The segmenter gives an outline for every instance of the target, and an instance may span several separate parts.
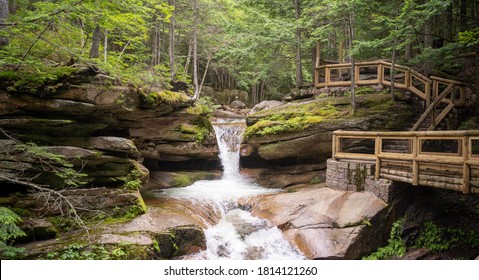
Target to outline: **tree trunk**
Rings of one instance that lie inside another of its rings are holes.
[[[198,16],[198,2],[197,0],[193,0],[194,19],[193,36],[193,80],[194,92],[193,101],[196,101],[199,97],[200,91],[199,93],[198,80],[198,73],[197,52],[197,48]]]
[[[150,42],[151,46],[150,45],[151,53],[151,57],[150,66],[155,66],[159,64],[159,26],[157,21],[157,17],[156,13],[153,17],[153,28],[151,32],[150,38]]]
[[[104,60],[105,64],[107,62],[107,58],[108,44],[108,30],[105,29],[104,36]]]
[[[208,71],[209,66],[212,56],[213,55],[209,55],[208,57],[207,64],[206,64],[202,79],[200,84],[198,92],[199,91],[201,93],[202,88],[204,84]]]
[[[9,14],[9,5],[8,0],[0,0],[0,23],[4,23],[7,18]],[[3,46],[8,45],[9,43],[9,41],[7,37],[0,36],[0,47]],[[0,31],[1,31],[5,28],[4,26],[0,26]]]
[[[100,54],[100,43],[102,38],[101,33],[100,26],[97,24],[93,32],[92,41],[89,58],[99,58]]]
[[[190,41],[188,49],[188,53],[186,59],[184,70],[184,74],[183,75],[184,79],[186,79],[188,72],[189,67],[191,58],[191,53],[192,51],[193,45]]]
[[[355,67],[355,59],[353,53],[352,55],[353,46],[355,38],[355,19],[354,4],[351,9],[349,26],[350,40],[350,50],[351,72],[351,101],[352,115],[354,115],[356,110],[355,93],[356,82]]]
[[[394,101],[396,100],[395,93],[395,85],[394,74],[394,70],[396,58],[396,39],[393,44],[394,44],[392,51],[392,59],[391,66],[390,79],[391,85],[390,92],[392,100]]]
[[[170,16],[169,33],[169,51],[170,71],[170,75],[171,81],[175,81],[176,72],[175,69],[175,54],[174,56],[175,50],[175,38],[174,34],[175,32],[175,13],[174,9],[171,18]],[[169,0],[169,5],[171,6],[175,6],[175,0]]]
[[[302,72],[302,68],[301,43],[302,43],[301,36],[301,28],[297,26],[296,31],[296,87],[299,88],[301,87],[303,82]],[[295,13],[295,17],[297,21],[299,21],[301,14],[301,1],[299,0],[294,0]]]

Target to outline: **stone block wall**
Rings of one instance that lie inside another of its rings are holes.
[[[354,160],[340,161],[333,159],[328,159],[327,161],[326,184],[329,188],[346,191],[365,192],[371,192],[381,199],[388,203],[392,201],[397,195],[400,192],[405,188],[407,184],[396,182],[385,179],[380,179],[376,180],[374,177],[375,169],[375,162],[369,161]]]

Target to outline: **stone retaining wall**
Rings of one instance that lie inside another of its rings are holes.
[[[400,192],[408,185],[406,184],[385,179],[380,179],[376,180],[374,177],[375,169],[375,162],[355,160],[345,161],[340,161],[333,159],[327,159],[326,185],[331,188],[344,191],[367,192],[371,192],[381,199],[388,203],[392,201],[397,195]]]

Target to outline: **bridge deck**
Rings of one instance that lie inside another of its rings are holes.
[[[333,158],[337,160],[369,160],[375,162],[375,179],[381,178],[410,183],[415,186],[426,186],[460,191],[466,194],[473,193],[479,193],[479,131],[430,131],[408,132],[374,132],[352,131],[335,131],[333,135]]]

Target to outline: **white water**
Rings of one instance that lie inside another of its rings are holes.
[[[276,227],[272,227],[268,221],[253,216],[248,212],[237,208],[236,203],[238,199],[257,195],[277,192],[276,190],[266,189],[250,182],[241,176],[239,172],[239,149],[244,131],[246,127],[244,121],[219,120],[213,124],[220,152],[219,157],[224,170],[222,179],[211,181],[199,181],[187,187],[163,190],[159,195],[192,201],[193,203],[213,205],[221,215],[221,220],[215,225],[211,225],[205,232],[207,243],[207,249],[192,257],[200,259],[270,259],[274,260],[285,259],[303,259],[304,257],[284,239],[281,231]]]

